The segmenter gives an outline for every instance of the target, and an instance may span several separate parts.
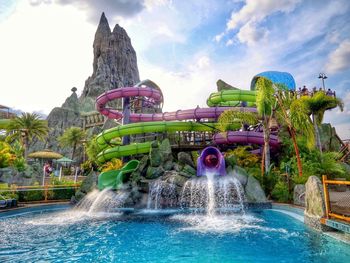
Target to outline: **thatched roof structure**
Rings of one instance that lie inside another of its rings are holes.
[[[35,152],[28,154],[28,157],[31,158],[48,159],[59,159],[63,157],[64,156],[56,152],[54,152],[48,149],[43,149],[45,150]]]

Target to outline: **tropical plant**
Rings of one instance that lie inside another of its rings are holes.
[[[255,83],[256,95],[256,104],[258,115],[257,117],[256,114],[247,112],[236,112],[230,109],[227,114],[225,112],[220,116],[219,121],[220,125],[223,130],[227,129],[227,124],[234,122],[238,122],[250,124],[257,124],[260,119],[263,130],[264,136],[264,149],[261,168],[262,174],[267,172],[270,165],[270,148],[269,144],[270,136],[269,122],[273,114],[273,110],[276,105],[276,100],[274,96],[275,90],[272,82],[264,77],[259,77]]]
[[[282,181],[278,181],[271,193],[272,196],[274,200],[276,200],[280,202],[285,202],[289,201],[290,197],[288,186],[285,182]]]
[[[279,89],[275,94],[278,103],[278,107],[276,109],[276,114],[279,120],[279,123],[283,123],[287,126],[289,134],[292,139],[298,168],[299,176],[302,177],[302,164],[296,137],[297,133],[304,135],[310,139],[307,142],[308,147],[311,148],[314,146],[314,136],[312,124],[311,120],[308,113],[308,110],[304,103],[293,94],[280,85],[275,86]]]
[[[8,133],[13,141],[16,139],[22,140],[24,147],[24,158],[27,159],[28,152],[30,145],[34,138],[44,141],[48,134],[49,129],[45,120],[40,119],[40,116],[34,113],[22,113],[22,115],[18,116],[11,120],[7,128]]]
[[[320,91],[315,93],[312,97],[308,96],[303,96],[302,95],[301,100],[305,105],[309,111],[309,114],[311,114],[314,128],[316,144],[317,144],[317,148],[322,152],[322,148],[320,135],[318,126],[322,123],[325,111],[328,110],[338,107],[339,107],[342,112],[344,106],[343,102],[339,99],[334,97],[326,95],[324,91]]]
[[[115,158],[114,158],[102,165],[101,170],[103,172],[109,171],[112,170],[116,170],[120,169],[123,165],[123,164],[122,160]]]
[[[86,133],[79,127],[71,127],[67,129],[66,129],[62,135],[58,138],[59,144],[63,147],[68,147],[72,148],[72,153],[71,157],[73,161],[74,160],[76,149],[78,145],[82,144],[84,140],[86,137]]]
[[[11,166],[16,158],[16,156],[11,147],[8,143],[1,141],[0,142],[0,168],[3,168]]]

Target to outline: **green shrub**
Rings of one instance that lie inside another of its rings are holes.
[[[273,199],[279,202],[288,202],[290,198],[289,190],[287,185],[285,182],[281,181],[279,181],[274,187],[274,188],[271,193]]]

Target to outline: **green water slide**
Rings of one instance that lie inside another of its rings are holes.
[[[113,170],[101,173],[98,178],[98,186],[99,190],[103,190],[105,188],[109,188],[114,190],[119,189],[121,185],[122,185],[126,178],[125,177],[126,175],[131,173],[135,170],[136,170],[139,164],[139,161],[135,160],[131,160],[120,169],[118,170]]]
[[[9,119],[0,119],[0,129],[6,129],[9,124],[11,120]]]
[[[118,158],[131,155],[144,153],[148,153],[150,149],[151,142],[139,143],[131,144],[123,146],[119,145],[112,145],[111,140],[116,137],[122,137],[122,136],[156,132],[166,132],[173,133],[179,131],[213,131],[218,130],[218,123],[202,123],[190,121],[186,122],[174,121],[160,121],[158,122],[146,122],[134,123],[126,125],[120,126],[110,129],[104,131],[97,136],[97,142],[99,146],[102,151],[98,154],[97,158],[98,162],[102,163],[109,160],[113,158]]]
[[[256,101],[256,91],[244,90],[223,90],[223,91],[212,93],[207,100],[207,104],[209,107],[218,106],[239,106],[242,101],[247,102],[247,106],[254,106]]]

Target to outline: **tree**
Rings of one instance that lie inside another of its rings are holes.
[[[66,129],[62,135],[58,138],[59,144],[63,147],[72,147],[72,157],[71,155],[72,160],[74,160],[76,149],[78,145],[82,144],[84,140],[86,137],[86,133],[79,127],[71,127],[67,129]]]
[[[273,114],[273,108],[275,107],[276,101],[274,95],[275,91],[272,82],[266,78],[260,77],[256,82],[256,88],[257,92],[256,99],[256,105],[258,114],[261,116],[264,135],[264,149],[262,161],[262,164],[265,168],[265,173],[267,173],[270,166],[270,148],[269,144],[270,136],[269,121]]]
[[[277,86],[278,90],[275,94],[279,107],[276,109],[277,115],[279,115],[279,123],[285,123],[288,128],[289,133],[292,139],[294,149],[296,157],[299,176],[302,177],[302,164],[296,138],[297,131],[303,134],[308,138],[307,143],[309,148],[314,148],[314,134],[313,130],[312,123],[309,116],[307,107],[305,105],[300,99],[297,99],[295,95],[289,91],[278,85]]]
[[[316,92],[312,97],[308,96],[303,96],[299,99],[305,104],[309,111],[309,115],[311,113],[314,130],[316,143],[318,149],[322,152],[322,148],[320,135],[318,126],[322,123],[325,111],[331,109],[338,107],[343,111],[343,106],[344,106],[343,102],[339,99],[332,96],[330,96],[326,95],[323,91]]]
[[[269,123],[271,116],[272,118],[273,110],[276,104],[276,100],[274,96],[275,91],[272,82],[264,77],[260,77],[256,82],[255,86],[257,91],[256,100],[256,105],[258,114],[247,112],[239,112],[231,110],[225,111],[219,118],[219,122],[222,129],[225,130],[230,123],[234,122],[238,122],[250,124],[256,124],[260,120],[263,128],[264,138],[264,151],[262,161],[262,171],[267,172],[269,168],[270,164],[270,145],[269,147],[270,135]]]
[[[34,113],[22,113],[22,115],[15,118],[11,120],[7,128],[8,135],[14,139],[21,139],[24,146],[24,156],[27,160],[28,151],[31,143],[34,138],[44,141],[48,134],[49,130],[47,123],[45,120],[40,119],[40,116]]]

